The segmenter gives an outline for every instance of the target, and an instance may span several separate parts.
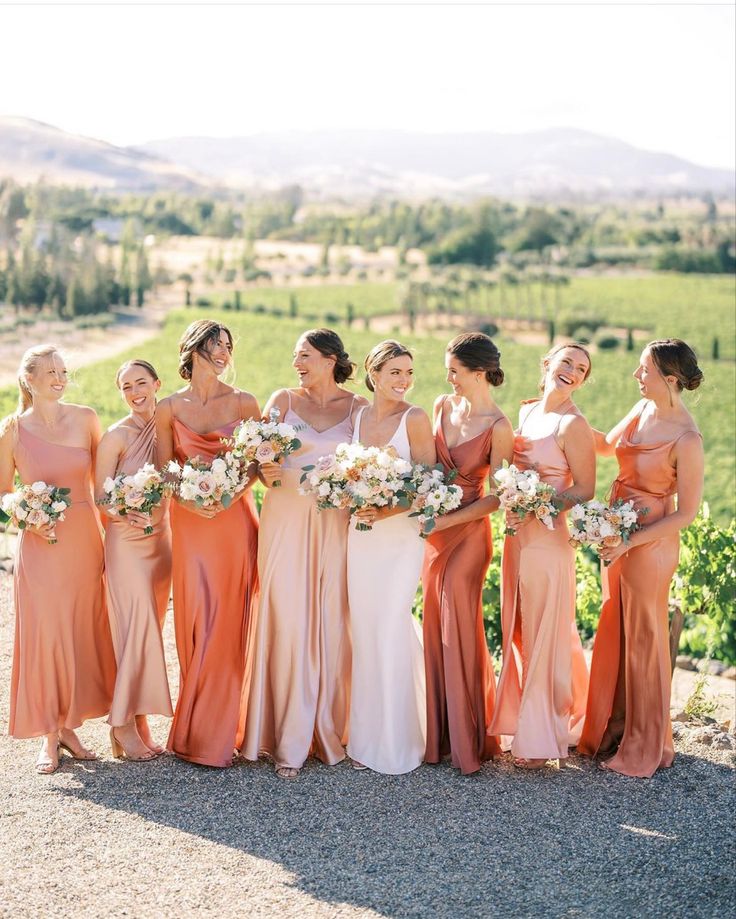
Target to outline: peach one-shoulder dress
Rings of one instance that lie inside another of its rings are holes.
[[[497,741],[488,731],[495,704],[495,677],[485,634],[482,605],[482,588],[492,555],[490,519],[486,516],[433,534],[428,537],[423,572],[423,627],[427,699],[427,741],[425,759],[428,763],[437,763],[450,753],[452,764],[464,774],[478,771],[482,762],[501,752]],[[483,497],[485,480],[489,475],[493,425],[475,437],[449,449],[444,437],[441,402],[435,417],[435,440],[438,460],[446,470],[458,472],[453,484],[461,486],[463,507]]]
[[[203,765],[225,767],[231,764],[235,746],[246,662],[246,648],[251,610],[257,589],[256,561],[258,524],[251,493],[250,492],[210,519],[192,513],[173,500],[170,507],[172,535],[174,624],[180,670],[179,691],[167,747],[180,758]],[[200,434],[173,416],[174,458],[181,463],[196,456],[207,463],[226,450],[221,438],[230,437],[240,418],[212,432]]]
[[[491,728],[495,734],[513,737],[510,748],[514,756],[527,759],[556,759],[568,757],[568,747],[576,745],[582,730],[588,684],[588,672],[575,619],[576,589],[575,554],[570,542],[565,512],[555,518],[553,531],[536,519],[519,528],[517,535],[506,535],[502,561],[502,614],[503,652],[502,670],[499,678],[496,709]],[[552,434],[535,438],[522,436],[523,423],[515,440],[513,462],[520,469],[536,468],[542,480],[562,494],[572,485],[573,479],[564,453],[557,440],[562,414]],[[536,400],[531,412],[541,404]]]
[[[577,750],[590,756],[616,752],[606,766],[628,776],[651,777],[657,769],[671,766],[675,757],[670,717],[671,668],[669,642],[669,588],[679,560],[679,534],[675,533],[632,548],[608,567],[602,566],[603,605],[593,650],[586,722]],[[612,487],[609,500],[633,500],[637,510],[648,509],[641,522],[646,527],[674,512],[677,474],[668,457],[677,439],[649,444],[633,444],[640,413],[631,422],[615,447],[620,472]]]
[[[54,444],[29,432],[16,420],[14,438],[14,460],[21,482],[27,485],[37,481],[71,489],[71,505],[56,528],[57,544],[49,545],[46,539],[22,530],[19,536],[14,576],[16,617],[15,640],[11,682],[9,733],[16,738],[27,738],[79,727],[85,720],[109,714],[115,677],[115,661],[105,600],[103,543],[100,525],[92,494],[90,449]]]
[[[345,757],[350,686],[350,644],[346,570],[346,559],[349,513],[344,510],[318,511],[314,500],[297,492],[303,467],[334,451],[338,444],[352,441],[351,409],[345,419],[320,433],[291,410],[291,394],[284,421],[297,427],[302,447],[284,459],[280,487],[267,489],[261,513],[258,561],[260,585],[260,600],[253,647],[252,676],[242,718],[240,747],[243,757],[256,761],[261,753],[269,756],[280,766],[300,769],[310,753],[331,766]]]
[[[108,612],[117,666],[117,677],[108,721],[113,727],[126,725],[137,715],[159,714],[171,717],[172,712],[161,631],[163,626],[171,588],[171,536],[167,501],[154,510],[152,516],[153,534],[145,535],[142,529],[132,527],[125,517],[107,518],[105,534],[105,557]],[[119,459],[115,475],[133,475],[147,463],[155,463],[155,418],[144,423],[133,414],[132,421],[138,428],[136,435]]]

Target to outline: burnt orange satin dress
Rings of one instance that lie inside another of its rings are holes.
[[[231,764],[235,744],[245,669],[247,632],[257,581],[256,567],[258,526],[252,495],[248,494],[209,520],[191,512],[174,501],[170,502],[173,554],[173,593],[175,632],[180,671],[179,693],[168,743],[168,749],[182,759],[209,766],[225,767]],[[231,434],[239,419],[213,432],[199,434],[175,417],[173,424],[175,458],[181,463],[196,456],[208,462],[225,449],[220,439]]]
[[[88,719],[104,716],[109,712],[115,677],[115,662],[105,601],[102,536],[91,488],[91,452],[86,448],[53,444],[25,430],[19,420],[15,422],[14,459],[22,484],[38,481],[71,489],[72,505],[56,528],[57,543],[50,546],[45,538],[21,530],[17,551],[14,578],[16,618],[14,655],[11,682],[9,731],[13,737],[26,738],[53,733],[63,728],[75,729]]]
[[[483,761],[501,751],[496,738],[487,734],[495,703],[495,679],[484,628],[482,608],[482,588],[492,555],[491,524],[487,516],[434,533],[428,538],[423,573],[423,626],[427,699],[427,729],[426,762],[438,763],[444,755],[451,754],[452,764],[466,774],[476,772]],[[453,484],[462,486],[462,507],[483,497],[485,481],[489,473],[493,426],[475,437],[452,448],[447,447],[443,432],[441,407],[435,425],[435,440],[438,460],[446,469],[458,472]]]
[[[513,756],[528,759],[555,759],[568,757],[568,747],[577,744],[582,729],[588,685],[588,673],[575,620],[576,587],[574,550],[570,545],[565,513],[560,513],[551,531],[536,519],[520,527],[517,535],[506,535],[502,564],[502,598],[503,666],[499,679],[496,710],[491,729],[494,733],[513,738],[510,747]],[[542,480],[562,493],[574,482],[565,455],[556,440],[559,419],[556,431],[543,437],[533,438],[516,434],[513,462],[520,469],[537,469]]]
[[[142,529],[132,527],[125,517],[106,519],[105,556],[108,611],[117,666],[115,687],[108,723],[113,726],[127,725],[136,715],[160,714],[171,717],[172,712],[161,631],[163,627],[171,586],[171,537],[167,502],[154,510],[152,517],[153,534],[145,535]],[[119,459],[115,475],[136,473],[144,464],[155,462],[155,419],[143,423],[134,414],[131,421],[138,426],[138,433]]]
[[[658,768],[671,766],[675,757],[670,718],[671,673],[668,612],[670,583],[678,565],[679,535],[675,533],[633,548],[602,571],[603,605],[594,645],[585,728],[577,749],[590,756],[617,751],[607,763],[610,768],[628,776],[651,777]],[[633,499],[637,509],[649,509],[641,522],[647,527],[673,512],[677,472],[668,459],[676,440],[649,444],[632,443],[639,418],[637,414],[615,447],[620,472],[611,489],[611,499]]]

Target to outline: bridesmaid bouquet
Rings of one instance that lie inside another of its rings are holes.
[[[173,461],[168,464],[167,473],[177,481],[175,491],[181,500],[193,502],[200,507],[209,507],[219,503],[226,509],[230,506],[235,496],[245,489],[247,481],[243,462],[231,452],[227,452],[208,463],[197,457],[190,458],[182,466]]]
[[[445,474],[443,465],[427,466],[419,464],[414,467],[412,475],[412,488],[414,495],[412,503],[412,511],[408,516],[421,518],[420,536],[425,539],[435,527],[435,518],[459,508],[463,493],[459,486],[451,484],[457,474],[454,469]]]
[[[5,495],[2,500],[2,509],[9,519],[9,522],[21,530],[49,525],[54,526],[57,522],[65,520],[65,511],[71,504],[70,489],[51,486],[42,481],[37,481],[30,485],[25,485]],[[58,540],[52,532],[47,541],[49,545],[56,544]]]
[[[575,549],[586,544],[598,550],[602,547],[613,548],[628,542],[632,534],[641,528],[640,518],[647,512],[647,507],[638,513],[632,500],[617,499],[610,506],[594,500],[575,505],[571,508],[570,515],[572,534],[569,542]]]
[[[230,446],[234,455],[248,464],[252,462],[264,463],[277,462],[300,448],[302,443],[297,437],[297,428],[289,424],[279,422],[280,410],[274,406],[270,411],[268,421],[250,419],[241,422],[235,429],[231,439],[224,441]],[[273,487],[279,487],[281,483],[277,480],[273,483]]]
[[[550,485],[542,481],[538,473],[534,469],[520,470],[514,465],[504,461],[503,466],[496,471],[494,478],[498,484],[495,490],[502,510],[513,512],[523,519],[529,514],[534,516],[546,527],[551,530],[554,528],[554,519],[559,515],[559,508],[556,503],[558,496],[556,490]],[[506,531],[508,535],[515,535],[516,531],[507,526]]]
[[[303,467],[300,494],[316,497],[318,509],[337,508],[348,508],[352,514],[361,507],[410,507],[412,492],[412,466],[391,448],[365,447],[358,443],[352,444],[343,443],[337,446],[335,454],[320,458],[316,464]],[[359,521],[356,525],[357,530],[366,531],[371,529],[370,525]]]
[[[107,507],[110,514],[114,516],[126,517],[129,511],[136,511],[148,515],[174,492],[174,486],[153,464],[147,463],[132,475],[121,474],[113,478],[108,476],[103,485],[106,496],[97,503]],[[154,526],[150,525],[144,528],[144,535],[152,535]]]

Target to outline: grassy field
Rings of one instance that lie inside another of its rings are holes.
[[[226,321],[237,337],[235,357],[237,386],[253,391],[262,405],[274,389],[297,384],[290,365],[293,344],[305,326],[303,320],[212,310],[187,309],[171,312],[160,336],[113,359],[105,360],[78,370],[68,399],[94,405],[105,426],[123,414],[123,406],[112,380],[122,357],[141,356],[152,361],[162,377],[164,395],[183,384],[177,374],[178,339],[186,324],[201,315]],[[733,361],[702,361],[707,383],[696,393],[685,396],[703,432],[707,451],[706,493],[713,515],[723,521],[733,514],[733,503],[735,418],[732,398],[736,377]],[[591,380],[579,395],[578,402],[594,426],[606,429],[619,419],[639,396],[631,374],[636,367],[636,354],[619,351],[596,353]],[[507,381],[497,392],[498,402],[515,422],[520,401],[535,395],[542,349],[497,338]],[[415,352],[416,386],[411,400],[430,411],[434,396],[448,390],[444,378],[444,340],[403,337]],[[359,365],[377,339],[375,333],[355,329],[340,329],[350,353]],[[603,495],[614,474],[615,463],[608,459],[599,465],[599,492]],[[14,390],[0,389],[0,410],[3,415],[14,409],[16,398]],[[356,390],[366,392],[360,383]]]

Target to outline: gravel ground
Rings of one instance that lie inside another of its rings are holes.
[[[83,764],[64,757],[62,768],[52,777],[36,776],[33,768],[38,742],[0,738],[0,915],[18,917],[82,909],[87,916],[295,916],[480,917],[499,913],[511,917],[666,916],[711,917],[730,914],[734,907],[734,753],[680,740],[676,766],[648,781],[603,774],[586,760],[573,756],[562,770],[521,774],[508,763],[487,765],[475,776],[463,778],[448,765],[423,767],[407,777],[386,777],[353,770],[345,763],[331,769],[311,762],[296,782],[279,781],[267,764],[242,765],[223,771],[193,766],[166,756],[146,765],[113,761],[102,721],[84,726],[81,737],[103,754],[100,762]],[[0,711],[6,732],[12,639],[11,577],[0,574]],[[170,664],[175,661],[170,616],[165,630]],[[155,719],[154,735],[165,739],[166,721]]]

